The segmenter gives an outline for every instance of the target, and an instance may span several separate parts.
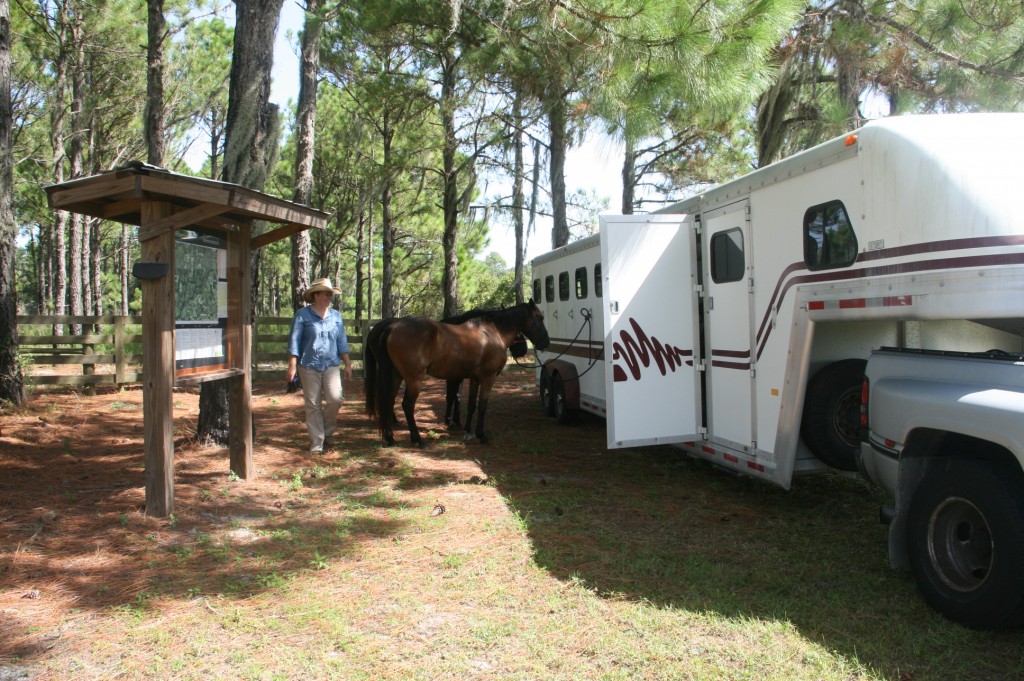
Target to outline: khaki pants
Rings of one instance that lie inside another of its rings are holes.
[[[301,381],[304,399],[307,426],[311,440],[310,451],[322,451],[326,440],[332,440],[337,421],[337,416],[343,400],[343,391],[339,365],[332,367],[323,372],[309,369],[299,366],[298,371]]]

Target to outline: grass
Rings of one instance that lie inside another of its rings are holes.
[[[800,479],[789,492],[711,469],[669,448],[606,452],[602,422],[588,419],[565,429],[537,415],[528,380],[507,384],[488,412],[495,444],[469,447],[436,434],[427,450],[381,449],[352,404],[344,449],[311,459],[303,452],[300,415],[267,437],[293,444],[258,451],[259,481],[233,480],[224,466],[207,470],[209,450],[184,450],[175,520],[147,518],[136,510],[137,497],[60,496],[36,496],[22,508],[0,501],[0,522],[21,544],[0,540],[0,609],[9,623],[0,634],[0,679],[18,669],[33,679],[606,679],[641,679],[849,681],[1009,680],[1024,677],[1024,641],[1021,632],[975,632],[949,623],[925,607],[908,573],[890,570],[885,556],[886,529],[875,522],[879,495],[856,477],[831,475]],[[33,528],[7,519],[60,503],[34,542],[25,541]],[[95,456],[76,441],[75,452],[85,463],[66,462],[71,477]],[[21,597],[33,585],[43,593],[37,600]]]

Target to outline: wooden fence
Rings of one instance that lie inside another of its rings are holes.
[[[17,317],[19,352],[22,359],[27,382],[31,385],[65,385],[89,387],[100,385],[122,385],[140,382],[142,369],[141,316],[105,315],[101,316],[37,315]],[[283,378],[287,363],[287,346],[292,317],[258,317],[254,326],[254,380]],[[355,373],[361,376],[364,339],[369,329],[376,320],[346,320],[346,326]],[[72,328],[81,326],[81,333],[71,335]],[[63,328],[62,336],[55,333],[57,328]]]

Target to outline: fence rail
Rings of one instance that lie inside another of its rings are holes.
[[[19,352],[24,362],[26,378],[31,385],[66,385],[92,388],[97,385],[124,385],[142,381],[142,341],[140,316],[109,315],[95,316],[47,315],[17,315]],[[287,347],[292,317],[257,317],[254,325],[253,342],[254,380],[283,377],[288,358]],[[346,320],[354,371],[360,376],[362,371],[363,344],[368,330],[377,320]],[[58,331],[81,325],[82,333],[62,334]]]

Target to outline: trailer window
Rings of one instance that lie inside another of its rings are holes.
[[[570,291],[569,274],[566,270],[559,274],[559,301],[567,301],[570,297]]]
[[[601,270],[601,263],[597,263],[595,266],[594,275],[594,293],[596,297],[601,298],[603,293]]]
[[[547,275],[545,278],[545,301],[549,303],[555,301],[555,296],[554,275]]]
[[[743,236],[742,232],[738,227],[713,235],[710,244],[711,266],[711,275],[714,283],[724,283],[738,281],[743,278],[745,268]]]
[[[533,280],[533,300],[537,302],[542,301],[541,292],[541,280],[538,278]]]
[[[849,266],[855,262],[858,250],[857,239],[845,208],[841,201],[833,201],[807,209],[804,218],[803,230],[805,263],[810,270],[816,270]]]
[[[575,274],[575,286],[576,290],[575,294],[577,299],[586,299],[588,294],[587,279],[587,271],[586,267],[581,267],[576,269]]]

